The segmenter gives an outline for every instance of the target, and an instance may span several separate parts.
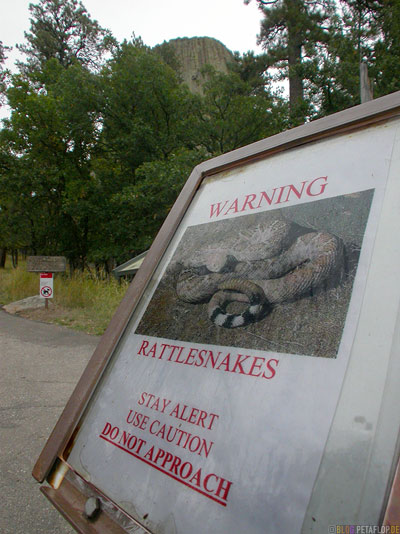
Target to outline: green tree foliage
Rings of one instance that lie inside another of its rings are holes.
[[[5,255],[7,249],[11,251],[14,250],[27,247],[31,245],[31,227],[33,216],[34,215],[27,210],[30,204],[30,192],[27,191],[22,181],[17,179],[21,172],[20,164],[19,160],[10,153],[9,145],[3,131],[0,134],[0,251],[1,255],[0,262],[0,267],[4,267]]]
[[[191,107],[192,97],[184,86],[180,84],[175,72],[163,62],[159,55],[143,45],[139,40],[131,43],[124,42],[119,48],[103,74],[104,97],[102,114],[103,126],[102,140],[114,163],[118,165],[120,173],[134,180],[135,170],[141,163],[159,158],[165,158],[177,147],[191,145]]]
[[[92,161],[98,189],[97,199],[92,212],[99,235],[103,237],[93,241],[89,257],[92,261],[105,262],[107,258],[114,257],[118,262],[127,260],[130,254],[143,251],[143,247],[149,244],[149,234],[153,238],[166,214],[165,205],[170,206],[171,195],[176,198],[178,191],[174,186],[167,195],[166,188],[171,186],[171,179],[165,180],[166,171],[161,170],[164,165],[176,177],[188,172],[185,158],[176,156],[177,151],[194,151],[192,158],[197,159],[196,141],[194,137],[194,98],[185,87],[180,84],[175,72],[161,59],[160,55],[143,45],[140,40],[122,43],[101,75],[101,132],[95,156]],[[137,201],[136,188],[150,188],[148,169],[160,170],[152,174],[153,188],[146,201]],[[150,215],[148,205],[154,210]],[[177,182],[182,185],[182,177]]]
[[[164,159],[145,162],[137,168],[135,181],[126,184],[107,198],[107,202],[103,207],[103,215],[104,223],[101,231],[97,233],[97,242],[94,243],[92,260],[101,263],[106,258],[116,258],[118,262],[122,262],[148,249],[193,168],[205,158],[204,152],[197,150],[179,149]]]
[[[10,119],[4,122],[3,138],[9,157],[14,160],[14,172],[12,180],[19,194],[18,205],[23,201],[23,210],[31,221],[26,236],[27,245],[36,253],[47,254],[66,254],[73,266],[84,266],[89,248],[91,230],[90,203],[95,189],[91,169],[100,131],[99,114],[100,91],[98,74],[103,58],[112,39],[109,32],[101,29],[97,23],[91,20],[84,7],[75,0],[41,0],[39,4],[29,6],[32,16],[30,33],[26,34],[27,44],[18,48],[27,55],[26,64],[20,64],[21,74],[13,77],[7,92],[8,102],[12,110]],[[1,175],[2,184],[6,185],[11,176],[9,172]]]
[[[86,202],[91,190],[91,157],[99,135],[98,125],[96,77],[78,63],[65,69],[54,59],[48,62],[37,77],[35,72],[27,76],[14,76],[12,84],[7,93],[12,112],[10,119],[4,122],[3,137],[9,157],[14,159],[13,181],[18,189],[24,192],[25,211],[32,217],[29,246],[42,253],[66,253],[72,262],[79,264],[87,255],[87,229]],[[3,181],[10,179],[8,173],[4,173]]]
[[[207,81],[203,87],[204,94],[200,111],[197,131],[201,134],[200,144],[205,147],[209,154],[218,155],[282,131],[286,123],[286,107],[278,97],[274,97],[270,91],[266,90],[264,81],[261,93],[261,83],[254,75],[250,81],[244,81],[238,72],[231,72],[227,74],[216,72],[213,68],[208,68],[206,74]]]
[[[328,41],[327,23],[333,8],[330,0],[256,0],[264,16],[261,25],[259,40],[266,52],[266,68],[276,67],[281,75],[289,81],[290,118],[293,125],[303,123],[309,112],[307,101],[304,97],[304,83],[307,78],[307,62],[316,55],[316,46]],[[252,0],[245,0],[246,4]]]
[[[400,2],[396,0],[342,0],[338,6],[338,11],[330,20],[329,38],[325,53],[318,56],[318,67],[314,71],[314,95],[316,99],[317,116],[326,115],[360,103],[360,63],[367,65],[376,98],[400,89],[400,45]],[[317,96],[316,87],[320,88],[319,98]]]
[[[373,53],[371,73],[374,79],[375,91],[375,96],[382,96],[398,90],[400,90],[400,0],[379,0],[379,3],[374,3],[373,13],[375,18],[375,23],[379,31],[378,38],[374,48]]]
[[[5,94],[9,77],[9,73],[8,69],[4,68],[4,64],[7,58],[6,54],[11,48],[3,45],[2,41],[0,41],[0,108],[4,104],[6,99]]]
[[[50,59],[55,58],[65,68],[77,61],[90,69],[97,69],[101,64],[105,52],[113,47],[115,42],[110,32],[101,28],[97,22],[92,20],[82,3],[75,0],[40,0],[39,4],[30,4],[29,8],[31,15],[31,27],[30,32],[25,32],[25,37],[27,44],[19,45],[18,49],[26,55],[27,61],[23,67],[32,70],[40,68]]]
[[[339,5],[341,11],[332,16],[326,53],[320,55],[319,69],[315,69],[314,87],[321,87],[320,97],[317,101],[318,115],[326,115],[360,103],[360,63],[365,62],[371,66],[374,47],[378,32],[373,11],[374,0],[343,0]]]
[[[231,71],[237,73],[243,82],[250,84],[251,88],[251,95],[269,96],[272,90],[272,85],[275,78],[268,71],[268,57],[266,53],[256,55],[251,51],[241,55],[235,52],[234,56],[234,60],[229,66]]]
[[[291,124],[301,123],[305,118],[313,118],[329,114],[360,103],[360,62],[365,63],[374,82],[376,97],[400,89],[399,80],[400,4],[399,0],[341,0],[334,3],[329,0],[319,2],[315,0],[256,0],[263,14],[259,39],[265,50],[263,57],[266,74],[271,73],[273,67],[278,69],[277,79],[288,80]]]
[[[194,166],[205,159],[240,147],[314,117],[329,114],[359,102],[359,62],[365,60],[375,81],[375,95],[382,95],[400,88],[400,0],[344,0],[334,8],[330,0],[256,0],[263,14],[260,39],[264,47],[263,54],[236,54],[227,75],[206,67],[202,94],[193,95],[180,81],[178,63],[172,48],[165,43],[153,51],[137,39],[119,44],[90,17],[83,5],[76,0],[40,0],[30,7],[31,27],[20,50],[25,53],[26,61],[20,64],[20,72],[12,77],[4,67],[0,72],[0,89],[6,97],[12,112],[0,131],[0,250],[24,248],[35,254],[61,254],[67,256],[72,266],[82,268],[90,262],[107,265],[112,261],[122,262],[148,248]],[[276,79],[289,81],[289,100],[273,88]],[[8,48],[0,44],[0,67],[4,62]]]

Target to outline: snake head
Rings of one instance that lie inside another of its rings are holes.
[[[221,273],[225,273],[234,272],[235,270],[236,265],[239,263],[237,259],[232,255],[226,255],[226,260],[224,264],[219,271]]]

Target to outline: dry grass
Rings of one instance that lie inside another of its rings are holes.
[[[37,294],[39,290],[39,280],[36,274],[27,272],[25,266],[18,267],[17,269],[13,269],[7,264],[5,269],[0,269],[0,304],[2,305],[28,297]]]
[[[42,309],[25,311],[20,313],[22,316],[37,320],[59,324],[92,334],[101,335],[106,328],[114,312],[125,294],[128,284],[123,281],[120,285],[114,278],[104,279],[95,279],[87,273],[77,273],[71,277],[64,274],[56,274],[54,281],[54,298],[50,300],[49,310]],[[39,275],[35,273],[27,273],[25,264],[21,263],[16,269],[12,269],[10,265],[6,264],[6,269],[0,269],[0,305],[4,305],[39,293]]]

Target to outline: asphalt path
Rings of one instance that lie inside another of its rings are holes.
[[[97,336],[91,336],[53,325],[27,320],[0,310],[0,534],[71,534],[75,532],[46,499],[39,490],[40,485],[31,477],[32,468],[99,340]]]

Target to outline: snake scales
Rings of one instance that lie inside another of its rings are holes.
[[[212,322],[218,326],[232,328],[248,325],[265,317],[274,306],[312,294],[316,291],[328,287],[333,280],[337,280],[343,271],[344,246],[340,238],[330,233],[322,231],[313,231],[286,220],[282,216],[274,215],[272,219],[249,230],[223,239],[198,251],[195,259],[188,260],[182,267],[176,282],[176,293],[183,302],[200,303],[208,302],[208,315]],[[245,310],[239,313],[230,313],[226,310],[231,302],[244,302]]]

